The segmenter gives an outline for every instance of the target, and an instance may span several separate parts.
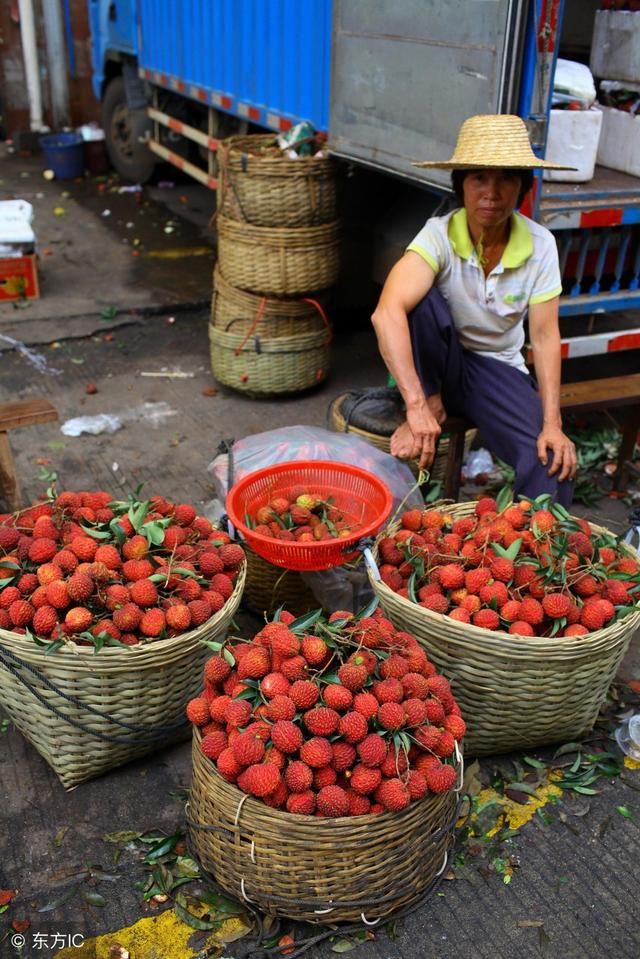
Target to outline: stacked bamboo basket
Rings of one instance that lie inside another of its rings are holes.
[[[233,136],[219,144],[218,251],[209,333],[212,370],[218,382],[256,397],[300,392],[321,383],[327,376],[331,330],[320,297],[336,282],[339,262],[339,234],[336,216],[336,183],[331,160],[325,155],[288,157],[276,144],[274,135]]]

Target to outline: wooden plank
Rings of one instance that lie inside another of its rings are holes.
[[[12,512],[19,509],[21,496],[20,486],[10,445],[8,436],[6,432],[0,432],[0,498],[6,500],[7,505]]]
[[[31,400],[0,404],[0,432],[6,432],[7,430],[54,421],[58,419],[58,413],[54,406],[46,399],[38,398]]]
[[[585,410],[619,406],[632,406],[640,403],[640,374],[632,374],[624,376],[604,378],[576,383],[562,385],[560,391],[560,404],[563,409]]]

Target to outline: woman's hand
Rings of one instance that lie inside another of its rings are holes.
[[[414,459],[418,461],[419,469],[430,467],[435,456],[436,443],[441,432],[440,424],[446,417],[446,413],[439,395],[433,395],[418,406],[407,408],[407,421],[398,428],[391,438],[390,449],[392,454],[401,459]]]
[[[570,480],[574,479],[577,471],[577,461],[575,445],[564,433],[561,428],[555,425],[544,424],[537,440],[537,446],[538,456],[542,464],[546,466],[549,461],[549,449],[552,454],[551,464],[548,473],[549,477],[558,474],[558,481]]]

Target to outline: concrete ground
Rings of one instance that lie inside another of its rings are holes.
[[[208,248],[211,195],[185,184],[130,194],[92,180],[68,185],[42,180],[39,158],[5,157],[0,172],[0,198],[18,194],[34,203],[41,254],[42,299],[21,308],[0,306],[0,402],[45,395],[57,408],[61,422],[14,431],[11,440],[26,503],[40,496],[56,472],[58,488],[105,488],[124,496],[144,482],[144,494],[161,493],[205,509],[215,492],[207,469],[221,440],[294,424],[324,427],[328,403],[346,389],[383,383],[384,370],[364,315],[338,325],[328,381],[312,393],[279,400],[257,400],[220,388],[211,375],[207,328],[213,254]],[[453,868],[437,891],[413,913],[374,932],[370,941],[350,940],[339,933],[311,947],[307,954],[315,959],[353,948],[372,959],[456,959],[461,955],[494,959],[638,957],[640,941],[636,917],[640,806],[638,771],[623,766],[623,773],[597,779],[597,793],[564,791],[559,802],[536,800],[538,815],[525,795],[512,829],[491,835],[494,820],[488,819],[458,837]],[[64,955],[141,959],[180,959],[201,954],[202,932],[186,947],[178,946],[178,931],[161,920],[174,918],[171,908],[148,905],[136,885],[147,877],[138,841],[124,834],[157,830],[168,835],[184,828],[183,804],[191,773],[190,744],[176,745],[65,792],[55,775],[20,733],[7,724],[0,726],[0,799],[5,809],[0,851],[0,911],[3,890],[17,890],[17,895],[0,915],[0,957],[56,955],[63,935],[104,936],[92,950],[67,950]],[[584,753],[603,746],[621,758],[610,735],[625,709],[638,709],[637,697],[624,682],[640,679],[636,638],[619,674],[621,682]],[[489,790],[517,777],[522,755],[488,758],[473,766],[466,785]],[[103,414],[117,416],[122,426],[115,433],[68,437],[59,428],[69,418]],[[575,510],[621,534],[626,528],[628,507],[618,499],[602,498],[595,508]],[[574,756],[553,758],[553,748],[530,750],[546,770],[573,763]],[[241,959],[256,945],[246,938],[208,953]],[[156,923],[146,946],[125,930],[145,918]],[[285,922],[273,937],[287,931],[300,941],[310,931]],[[256,619],[243,612],[237,626],[249,635]],[[16,934],[26,937],[22,952],[10,943]],[[46,948],[34,946],[35,933],[46,936]]]

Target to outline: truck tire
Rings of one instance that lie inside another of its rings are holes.
[[[109,83],[103,99],[102,110],[102,125],[104,130],[107,149],[112,165],[123,178],[132,182],[142,184],[148,181],[153,173],[156,161],[146,142],[152,127],[151,121],[143,110],[130,111],[127,103],[124,79],[119,75]]]

